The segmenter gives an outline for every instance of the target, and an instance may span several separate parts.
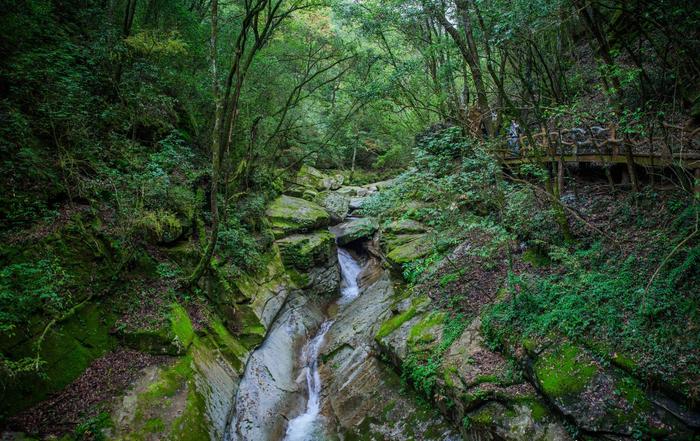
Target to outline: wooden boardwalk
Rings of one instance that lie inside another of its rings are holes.
[[[667,130],[663,137],[635,138],[632,134],[618,139],[615,127],[606,128],[594,127],[586,129],[580,128],[559,131],[541,132],[534,134],[530,137],[520,136],[518,142],[519,149],[516,155],[514,147],[497,149],[497,154],[505,165],[514,165],[532,163],[563,162],[569,164],[592,163],[604,166],[608,164],[624,164],[630,161],[637,165],[645,167],[662,167],[675,166],[687,169],[700,170],[700,128],[691,129],[665,124]]]

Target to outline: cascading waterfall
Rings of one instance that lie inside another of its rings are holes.
[[[358,280],[357,280],[362,268],[359,264],[346,249],[338,248],[338,259],[341,272],[342,281],[341,282],[341,296],[337,303],[342,306],[350,302],[358,296],[359,292]]]
[[[288,425],[285,437],[285,441],[311,441],[324,439],[322,423],[320,417],[320,401],[321,385],[320,374],[318,370],[318,356],[327,332],[333,324],[333,320],[325,320],[314,338],[308,342],[302,353],[302,359],[306,367],[306,381],[309,395],[305,413],[291,420]],[[348,251],[342,248],[338,248],[338,259],[342,276],[341,287],[341,297],[337,302],[339,306],[346,305],[358,296],[359,288],[357,278],[362,268]]]

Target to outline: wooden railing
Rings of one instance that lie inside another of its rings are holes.
[[[665,166],[673,164],[689,168],[700,168],[700,128],[689,128],[663,123],[663,132],[657,135],[643,136],[633,133],[619,134],[615,126],[605,127],[595,126],[554,131],[542,131],[529,136],[523,135],[519,136],[517,149],[507,143],[497,151],[502,160],[507,163],[534,161],[545,162],[559,160],[567,162],[604,162],[617,163],[631,160],[644,166]]]

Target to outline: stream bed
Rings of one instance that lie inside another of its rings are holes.
[[[396,372],[377,358],[373,339],[378,327],[390,314],[393,290],[389,274],[367,255],[361,243],[356,243],[348,248],[337,247],[337,264],[340,270],[340,296],[330,302],[301,290],[292,294],[276,318],[266,339],[250,358],[236,396],[234,411],[228,425],[226,441],[256,440],[315,441],[345,439],[355,439],[369,435],[391,440],[441,440],[460,439],[434,410],[419,407],[415,399],[406,393]]]

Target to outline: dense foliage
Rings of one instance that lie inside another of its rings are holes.
[[[555,335],[577,342],[651,380],[668,382],[694,401],[700,396],[698,187],[697,177],[682,159],[696,150],[700,109],[700,13],[692,1],[524,0],[259,0],[226,2],[191,0],[11,0],[0,15],[0,387],[43,379],[42,344],[52,327],[72,317],[80,305],[102,304],[124,316],[144,312],[146,324],[164,320],[168,302],[178,299],[198,307],[210,301],[211,281],[202,277],[218,271],[230,280],[267,268],[274,239],[264,213],[269,201],[287,189],[302,164],[333,170],[355,185],[396,176],[394,186],[368,197],[360,212],[384,222],[410,218],[429,226],[430,252],[402,267],[405,280],[416,290],[439,287],[446,331],[436,349],[408,361],[403,376],[429,396],[442,355],[476,313],[483,313],[483,329],[492,347],[503,349],[513,342]],[[554,158],[569,129],[578,149],[578,133],[593,133],[593,127],[607,139],[590,142],[602,161],[589,168]],[[470,302],[463,281],[471,276],[490,291],[488,301]],[[667,167],[635,166],[634,154],[663,152]],[[527,148],[530,161],[510,166],[502,160]],[[619,164],[608,163],[600,150],[615,145]],[[78,426],[80,433],[91,431],[98,418]]]

